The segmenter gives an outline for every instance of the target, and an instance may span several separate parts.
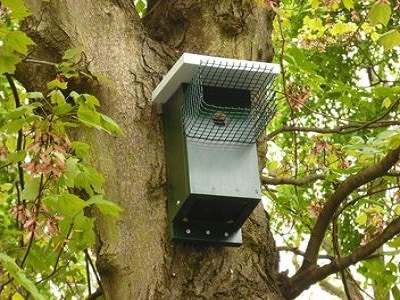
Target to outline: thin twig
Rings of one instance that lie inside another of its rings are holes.
[[[22,269],[27,259],[33,244],[34,239],[35,235],[34,231],[35,229],[35,224],[33,230],[31,233],[28,243],[27,248],[24,255],[22,260],[21,261],[19,265]]]
[[[298,178],[288,178],[280,177],[282,178],[268,177],[264,176],[261,178],[262,184],[273,185],[289,185],[300,186],[313,182],[317,180],[322,180],[326,178],[326,176],[322,174],[313,174],[306,177],[297,179]]]
[[[289,281],[285,291],[285,296],[289,298],[293,298],[313,284],[325,278],[330,275],[338,272],[360,261],[368,259],[377,249],[400,233],[400,217],[397,217],[373,240],[355,250],[351,254],[339,258],[335,258],[335,260],[328,264],[321,266],[313,265],[308,268],[301,267],[295,275],[289,279]]]
[[[24,61],[32,63],[41,64],[55,66],[59,65],[57,64],[52,62],[44,61],[36,59],[34,59],[26,58]]]
[[[279,29],[281,40],[281,50],[279,60],[281,70],[282,80],[282,86],[284,95],[287,103],[290,109],[290,113],[292,122],[296,121],[295,120],[295,113],[293,107],[290,102],[286,84],[286,73],[284,63],[283,64],[284,59],[285,43],[286,43],[282,25],[282,21],[279,15],[277,15],[278,25],[279,23]],[[293,139],[294,161],[294,178],[297,179],[299,170],[298,165],[298,144],[297,133],[293,131]],[[298,197],[298,190],[295,184],[294,188],[296,196]]]
[[[87,256],[89,262],[95,276],[97,283],[99,286],[102,292],[103,290],[103,289],[100,278],[99,277],[97,271],[89,254],[87,249],[84,250],[86,256]]]
[[[66,236],[62,244],[56,259],[56,261],[54,265],[53,270],[50,274],[44,277],[39,281],[36,283],[38,284],[43,282],[52,277],[58,270],[58,266],[60,259],[65,247],[68,242],[70,235],[71,235],[74,224],[72,221],[71,223]]]
[[[350,272],[348,272],[354,285],[355,285],[357,289],[363,293],[369,298],[372,300],[374,300],[374,298],[365,291],[355,279],[351,276]]]
[[[14,99],[16,107],[17,108],[21,107],[21,102],[19,97],[17,88],[11,75],[7,73],[5,75],[10,86]],[[19,181],[21,186],[21,190],[24,190],[24,176],[23,172],[22,163],[20,160],[18,163],[18,169]],[[22,150],[23,137],[23,133],[22,128],[18,130],[17,141],[16,150],[17,152]]]
[[[17,207],[21,207],[20,206],[22,202],[21,195],[21,191],[23,191],[25,186],[24,178],[24,174],[21,161],[18,161],[17,166],[19,182],[19,187],[17,183],[16,182],[17,194]],[[19,97],[17,88],[13,79],[11,75],[7,73],[5,75],[11,89],[14,99],[16,108],[22,107],[21,106],[21,102]],[[18,152],[22,150],[23,140],[23,133],[22,128],[18,130],[17,137],[16,152]],[[16,225],[18,229],[22,229],[22,224],[20,225],[18,221],[18,215],[16,215]],[[22,235],[18,244],[22,247],[24,246],[23,238]]]
[[[332,239],[333,249],[335,256],[335,257],[339,258],[341,257],[341,253],[340,248],[338,236],[338,228],[337,219],[333,217],[332,222]],[[345,270],[340,270],[340,274],[345,293],[348,300],[351,300],[351,296],[347,280],[346,281]]]
[[[297,255],[304,256],[305,254],[305,252],[300,250],[298,247],[293,247],[281,246],[276,248],[279,253],[280,251],[291,252]],[[327,254],[320,254],[319,256],[318,254],[318,259],[323,259],[334,260],[334,256]]]
[[[88,256],[86,252],[85,253],[85,261],[86,273],[88,289],[88,295],[91,295],[92,293],[91,286],[90,271],[89,267]]]
[[[365,126],[366,123],[355,125],[356,124],[340,126],[335,128],[306,127],[284,126],[274,131],[267,135],[265,139],[270,140],[280,133],[296,131],[299,132],[311,132],[325,134],[333,134],[331,133],[340,134],[349,134],[362,129],[366,129],[386,127],[396,125],[400,125],[400,121],[392,120],[388,120],[386,121],[382,121],[374,123],[371,123]]]
[[[365,184],[374,180],[379,177],[383,176],[398,162],[400,151],[400,147],[389,152],[382,160],[375,164],[365,168],[356,174],[350,176],[341,183],[332,195],[328,198],[322,211],[311,233],[309,242],[307,247],[306,254],[307,254],[303,262],[302,268],[307,269],[315,264],[319,249],[332,218],[339,207],[352,192]]]
[[[398,187],[396,186],[392,186],[394,187],[388,187],[383,189],[377,190],[370,192],[368,191],[366,194],[359,196],[348,202],[339,209],[338,210],[335,214],[333,218],[335,218],[342,214],[344,210],[351,206],[360,200],[366,197],[367,197],[383,192],[385,192],[392,189],[397,189]]]

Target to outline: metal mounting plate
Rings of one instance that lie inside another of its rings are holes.
[[[242,233],[240,229],[233,231],[226,228],[219,227],[218,224],[213,225],[209,223],[207,224],[200,223],[192,224],[175,223],[171,223],[170,227],[172,240],[178,242],[185,242],[193,244],[210,244],[215,245],[237,247],[241,246],[242,242]]]

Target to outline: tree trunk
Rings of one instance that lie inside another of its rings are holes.
[[[125,132],[125,137],[113,137],[87,130],[83,134],[92,147],[92,152],[98,166],[106,178],[106,196],[124,208],[122,216],[117,222],[101,217],[98,224],[97,260],[106,299],[282,299],[277,278],[278,256],[268,225],[268,218],[260,205],[244,226],[243,246],[236,248],[185,245],[175,245],[169,240],[167,229],[165,164],[161,120],[158,110],[151,101],[151,92],[179,55],[186,52],[245,59],[268,61],[272,59],[271,31],[273,14],[268,10],[255,7],[254,1],[230,0],[223,1],[175,0],[150,1],[148,14],[142,22],[129,0],[62,0],[46,2],[31,0],[27,3],[33,14],[25,26],[37,44],[31,58],[59,62],[63,50],[82,45],[88,70],[107,76],[112,83],[93,82],[75,83],[74,88],[84,90],[97,96],[101,101],[102,111],[118,122]],[[26,63],[19,69],[18,76],[30,89],[43,89],[44,80],[55,78],[54,69]]]

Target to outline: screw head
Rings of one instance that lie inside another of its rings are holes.
[[[215,125],[220,126],[226,126],[228,123],[228,119],[226,114],[222,112],[218,111],[213,114],[212,119]]]
[[[186,229],[185,233],[186,231],[186,234],[190,234],[191,232],[191,230],[190,229]]]

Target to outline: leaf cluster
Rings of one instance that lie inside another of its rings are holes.
[[[82,55],[82,49],[76,48],[67,50],[59,64],[40,62],[54,65],[54,80],[47,82],[47,91],[27,91],[12,75],[21,61],[29,62],[29,50],[35,43],[23,32],[19,29],[19,24],[30,14],[22,0],[1,0],[0,13],[0,219],[0,298],[8,298],[19,299],[31,296],[36,299],[70,298],[74,295],[84,295],[93,282],[87,282],[87,276],[96,271],[85,267],[85,263],[93,268],[88,252],[95,242],[94,225],[95,219],[90,212],[95,207],[99,212],[117,219],[122,209],[113,202],[106,199],[103,190],[104,178],[91,163],[90,145],[80,140],[71,141],[69,134],[80,127],[87,127],[110,134],[120,135],[124,133],[116,122],[107,116],[99,112],[100,102],[94,95],[68,90],[69,79],[84,76],[90,80],[98,80],[101,76],[89,74],[77,68],[77,63]]]
[[[399,10],[397,1],[309,0],[298,1],[282,0],[279,6],[273,8],[276,14],[274,38],[277,62],[281,65],[282,72],[277,93],[281,95],[276,116],[269,126],[267,136],[269,148],[264,182],[267,196],[270,200],[268,207],[275,220],[274,226],[276,231],[285,234],[286,248],[295,248],[307,246],[307,240],[315,241],[322,237],[320,252],[339,258],[352,255],[382,237],[384,230],[399,219],[400,207],[398,193],[400,189],[397,163],[392,165],[389,172],[352,189],[332,208],[335,195],[343,191],[351,177],[376,164],[380,164],[386,155],[399,147],[399,113],[400,91],[399,44]],[[374,279],[374,289],[397,294],[395,286],[399,284],[399,270],[380,263],[391,280],[383,281]],[[385,261],[397,261],[394,243],[381,243],[385,252]],[[307,249],[302,267],[297,275],[316,265],[307,266],[307,261],[315,250]],[[357,270],[365,276],[365,282],[372,282],[371,272],[366,272],[366,261]],[[353,263],[369,257],[365,254]],[[327,213],[328,207],[333,210],[333,214]],[[300,281],[299,275],[292,282]]]

